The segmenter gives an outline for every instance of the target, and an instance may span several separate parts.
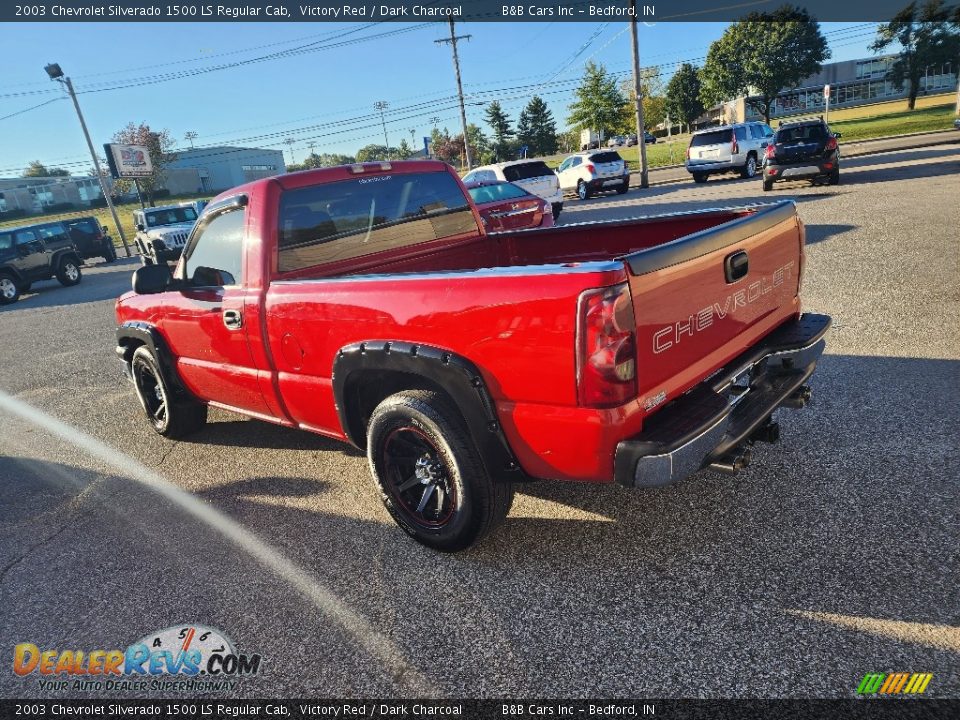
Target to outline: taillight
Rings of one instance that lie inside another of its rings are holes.
[[[587,164],[584,166],[586,171],[591,174],[595,174],[596,173],[595,166],[591,164]]]
[[[765,150],[765,157],[768,159],[775,159],[775,146],[772,144],[768,144]]]
[[[581,406],[603,408],[621,405],[636,396],[636,353],[634,313],[628,286],[624,283],[612,287],[590,290],[581,294],[578,305],[578,345],[577,352],[578,398]]]
[[[828,140],[825,146],[825,151],[831,151],[837,149],[838,145],[836,138],[831,136]]]
[[[735,132],[731,132],[731,153],[735,155],[739,152],[738,144],[736,138]]]

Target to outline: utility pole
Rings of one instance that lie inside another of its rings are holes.
[[[469,148],[467,133],[467,125],[458,54],[457,49],[457,41],[463,39],[469,40],[472,36],[468,35],[457,36],[455,33],[455,25],[452,15],[449,19],[450,35],[450,39],[441,39],[434,41],[438,44],[451,44],[453,60],[457,85],[462,128],[464,143],[464,153],[466,168],[468,170],[472,169],[472,163]]]
[[[94,166],[103,196],[110,211],[119,234],[127,257],[132,255],[111,197],[110,191],[102,172],[98,157],[95,151],[71,81],[69,77],[65,77],[59,65],[54,62],[44,67],[51,80],[60,82],[66,89],[72,100],[79,119]]]
[[[296,164],[294,155],[293,150],[293,146],[296,142],[295,138],[289,137],[285,139],[284,138],[283,143],[287,145],[289,149],[291,160],[291,164],[294,165]]]
[[[385,111],[389,107],[389,103],[386,101],[376,101],[374,104],[374,108],[380,112],[382,126],[384,134],[386,152],[388,157],[384,159],[390,160],[390,147],[386,128],[384,115]]]
[[[193,140],[197,138],[199,134],[194,131],[188,131],[184,134],[184,138],[190,143],[190,148],[194,150]]]
[[[645,188],[649,187],[648,169],[646,152],[645,129],[643,117],[639,55],[636,0],[630,0],[631,16],[630,21],[632,50],[634,85],[636,100],[636,113],[637,135],[641,173],[640,187]]]

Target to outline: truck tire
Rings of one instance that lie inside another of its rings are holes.
[[[708,175],[705,173],[693,173],[692,175],[695,183],[704,183],[707,181]]]
[[[117,258],[116,248],[112,244],[107,247],[105,251],[104,258],[105,263],[110,263],[114,262]]]
[[[138,398],[150,424],[158,434],[171,439],[182,438],[197,431],[206,423],[208,410],[207,405],[193,401],[176,399],[167,384],[151,351],[145,346],[140,346],[135,350],[131,362],[131,373]]]
[[[73,257],[65,257],[60,260],[55,273],[56,277],[60,284],[66,287],[73,286],[79,283],[82,279],[82,275],[79,262]]]
[[[368,424],[367,453],[372,474],[387,510],[399,526],[420,543],[442,552],[453,552],[465,549],[480,540],[506,517],[512,503],[514,493],[512,483],[494,481],[486,471],[459,412],[444,395],[434,391],[408,390],[387,397],[374,411]]]
[[[617,194],[625,194],[629,189],[629,180],[624,180],[621,186],[616,189]]]
[[[828,185],[838,185],[840,182],[840,174],[839,169],[835,169],[828,177]]]
[[[0,305],[14,304],[19,299],[22,287],[18,285],[14,276],[3,271],[0,275]]]

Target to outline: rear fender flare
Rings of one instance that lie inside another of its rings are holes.
[[[336,408],[342,427],[350,442],[360,448],[366,447],[366,419],[357,397],[357,390],[365,375],[388,373],[409,377],[411,386],[437,389],[448,395],[459,410],[490,477],[494,479],[512,482],[530,480],[517,461],[502,430],[491,395],[481,374],[474,364],[465,358],[449,351],[427,345],[404,342],[375,340],[350,344],[340,349],[334,361],[332,383]],[[392,386],[383,390],[381,401],[394,392],[407,388]]]

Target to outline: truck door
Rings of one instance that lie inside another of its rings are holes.
[[[257,371],[248,343],[245,308],[248,302],[257,302],[258,291],[243,287],[243,244],[246,221],[245,207],[231,206],[208,215],[189,240],[178,275],[186,281],[186,287],[167,294],[161,328],[171,347],[181,379],[193,393],[202,399],[250,414],[272,416],[259,388]]]

